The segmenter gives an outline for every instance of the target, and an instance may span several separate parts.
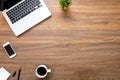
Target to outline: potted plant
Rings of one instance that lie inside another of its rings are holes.
[[[61,6],[63,10],[67,10],[69,6],[72,2],[72,0],[58,0],[60,5]]]

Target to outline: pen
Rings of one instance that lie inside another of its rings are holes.
[[[20,79],[21,69],[20,67],[18,74],[18,76],[17,80],[19,80]]]
[[[16,74],[16,71],[15,71],[12,76],[13,78]]]

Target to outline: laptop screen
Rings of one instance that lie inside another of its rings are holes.
[[[1,11],[5,9],[8,9],[13,6],[20,1],[22,0],[0,0],[0,9]]]

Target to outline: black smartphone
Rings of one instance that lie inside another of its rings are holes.
[[[15,51],[10,43],[11,42],[8,42],[4,44],[3,47],[8,55],[10,57],[8,58],[12,58],[16,56],[16,52]]]

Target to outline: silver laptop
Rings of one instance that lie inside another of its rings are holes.
[[[2,0],[4,1],[0,0],[2,1],[1,4],[0,2],[1,6],[2,13],[6,20],[10,26],[15,35],[18,36],[29,29],[37,24],[50,16],[51,16],[51,13],[47,7],[44,1],[45,0]]]

